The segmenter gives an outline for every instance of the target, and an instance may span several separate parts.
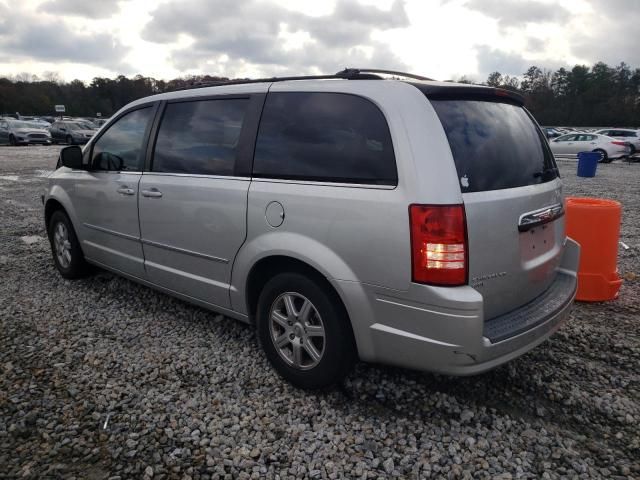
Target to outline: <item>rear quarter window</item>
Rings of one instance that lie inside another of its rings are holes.
[[[390,185],[397,185],[396,165],[391,137],[385,117],[375,104],[364,98],[348,94],[317,92],[277,92],[268,94],[260,123],[256,145],[253,169],[253,175],[257,177],[330,182]]]
[[[558,176],[556,166],[551,153],[541,132],[525,109],[515,104],[484,100],[456,99],[430,99],[443,126],[450,145],[459,178],[462,193],[505,189],[537,184],[552,180]]]

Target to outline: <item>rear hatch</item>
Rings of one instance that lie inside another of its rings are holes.
[[[458,94],[454,88],[447,89],[446,93],[427,94],[445,130],[456,166],[466,214],[469,256],[469,283],[483,295],[485,320],[517,309],[543,293],[555,279],[565,237],[561,184],[555,162],[541,130],[516,96],[496,89],[463,87]]]

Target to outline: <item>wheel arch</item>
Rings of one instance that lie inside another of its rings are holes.
[[[351,340],[358,355],[358,343],[356,338],[354,325],[348,310],[347,305],[341,294],[324,274],[316,268],[308,263],[295,257],[281,254],[275,254],[263,257],[254,263],[247,276],[245,287],[245,302],[250,323],[255,323],[258,300],[264,284],[271,278],[281,273],[299,273],[319,284],[345,313],[351,333]]]
[[[79,226],[77,220],[75,209],[74,209],[70,199],[64,189],[58,185],[54,185],[48,193],[46,197],[44,211],[45,226],[48,232],[49,222],[51,217],[56,210],[61,210],[68,216],[77,236],[79,233]]]
[[[311,278],[331,292],[342,305],[344,308],[344,303],[340,295],[325,275],[316,268],[304,261],[294,257],[282,254],[276,254],[263,257],[254,263],[249,271],[245,284],[245,302],[249,318],[253,320],[255,316],[258,299],[264,283],[276,275],[287,272],[299,273]]]
[[[51,198],[46,201],[44,214],[45,216],[45,227],[48,232],[50,220],[54,212],[58,210],[62,210],[63,212],[67,213],[64,207],[56,198]]]

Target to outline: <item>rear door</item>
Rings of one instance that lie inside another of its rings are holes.
[[[264,95],[239,95],[176,100],[166,103],[159,125],[150,167],[143,175],[140,184],[139,208],[141,236],[145,259],[145,265],[149,280],[166,288],[221,307],[229,307],[229,288],[232,264],[236,254],[246,237],[246,220],[247,196],[250,183],[250,168],[259,114],[264,99]]]
[[[581,152],[590,151],[595,148],[595,143],[592,143],[595,137],[593,135],[583,134],[578,134],[575,139],[571,144],[571,148],[570,153],[576,155]]]
[[[466,213],[469,247],[469,282],[484,296],[485,320],[513,310],[537,297],[553,282],[560,259],[565,235],[562,213],[562,189],[553,157],[537,124],[521,105],[500,99],[449,98],[431,100],[447,135],[455,162]]]

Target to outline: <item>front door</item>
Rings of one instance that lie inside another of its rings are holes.
[[[0,121],[0,144],[4,144],[9,143],[8,126],[7,122],[5,121]]]
[[[152,105],[129,112],[121,117],[97,139],[91,150],[91,169],[75,183],[72,194],[81,233],[80,237],[84,254],[89,259],[127,274],[141,278],[145,277],[144,262],[138,217],[138,192],[147,137],[154,111]]]
[[[245,155],[243,145],[253,145],[248,139],[244,121],[251,99],[247,96],[243,97],[196,100],[180,100],[167,103],[158,132],[150,171],[144,173],[141,180],[139,202],[141,237],[144,253],[146,270],[149,280],[166,288],[221,307],[229,307],[229,288],[232,264],[236,254],[246,237],[246,206],[250,177],[238,173],[239,157]]]
[[[576,137],[577,136],[573,134],[569,134],[571,135],[566,135],[559,137],[552,141],[553,149],[554,154],[559,155],[566,155],[571,153],[571,149],[573,145],[573,142]]]

